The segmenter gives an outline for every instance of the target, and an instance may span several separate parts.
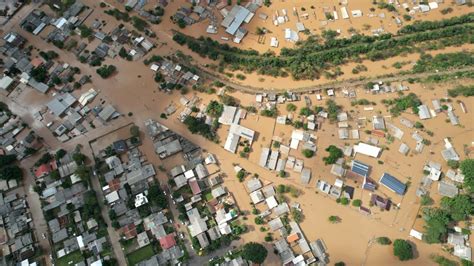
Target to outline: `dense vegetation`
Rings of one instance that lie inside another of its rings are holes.
[[[252,242],[251,242],[244,245],[242,251],[242,257],[246,260],[250,261],[257,264],[262,264],[265,260],[267,256],[268,252],[264,246],[258,243]]]
[[[442,243],[446,241],[449,226],[458,222],[468,219],[474,212],[474,204],[471,194],[474,189],[474,159],[467,159],[461,162],[460,167],[462,173],[465,177],[463,187],[469,192],[466,194],[459,194],[452,198],[443,197],[439,208],[427,208],[423,209],[423,217],[425,221],[425,232],[423,236],[424,240],[428,243]]]
[[[7,180],[9,180],[13,179],[18,180],[22,178],[23,174],[21,168],[17,165],[13,163],[16,162],[16,156],[14,155],[0,155],[0,179]]]
[[[413,68],[413,72],[420,73],[430,71],[441,71],[450,69],[470,66],[474,66],[474,54],[467,52],[459,52],[455,53],[448,53],[438,54],[434,56],[427,54],[422,55]]]
[[[294,79],[315,79],[328,72],[327,70],[350,61],[368,59],[373,61],[382,60],[405,53],[410,53],[419,50],[433,49],[473,42],[472,28],[471,24],[474,20],[474,12],[466,15],[437,21],[428,21],[404,27],[399,31],[398,35],[385,34],[378,36],[371,36],[355,35],[350,38],[335,39],[332,34],[323,34],[323,36],[310,36],[306,41],[298,42],[295,49],[283,48],[279,57],[271,52],[260,54],[254,50],[243,50],[220,43],[209,38],[201,37],[197,39],[185,35],[181,33],[175,33],[173,38],[179,45],[186,45],[193,51],[203,57],[207,57],[213,60],[220,60],[220,64],[228,67],[232,70],[256,71],[260,74],[275,76],[284,76],[290,73]]]
[[[97,74],[98,74],[104,79],[109,77],[116,71],[116,67],[113,65],[104,65],[96,70]]]
[[[382,100],[382,103],[388,106],[390,106],[390,111],[393,116],[397,116],[401,114],[401,112],[402,112],[410,108],[412,109],[413,113],[417,114],[418,112],[418,108],[416,108],[422,104],[422,102],[421,101],[416,94],[412,93],[407,94],[409,95],[403,96],[403,95],[395,99],[391,99],[387,100],[386,99]]]
[[[394,255],[398,257],[401,261],[405,261],[408,260],[413,259],[414,256],[412,247],[408,241],[401,239],[396,239],[394,242],[393,247]]]
[[[456,97],[460,95],[467,97],[474,96],[474,85],[469,85],[465,86],[461,85],[449,90],[448,91],[448,95],[451,97]]]
[[[184,124],[187,126],[191,133],[196,134],[202,135],[204,137],[210,140],[216,141],[217,136],[210,126],[202,119],[191,116],[189,116],[184,120]]]
[[[329,152],[329,156],[325,157],[323,157],[323,161],[324,161],[326,165],[329,164],[334,164],[339,158],[343,157],[343,151],[337,147],[333,145],[330,145],[329,147],[324,150],[328,152]]]

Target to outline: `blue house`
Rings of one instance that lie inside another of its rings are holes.
[[[404,195],[406,190],[406,185],[393,176],[387,173],[384,173],[381,178],[380,177],[379,183],[383,185],[392,191],[400,195]]]

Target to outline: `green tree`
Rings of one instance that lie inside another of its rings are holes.
[[[427,194],[426,194],[422,196],[421,197],[420,204],[423,206],[431,205],[433,202],[432,198]]]
[[[313,112],[310,108],[306,107],[302,107],[304,108],[301,108],[299,114],[303,116],[309,116],[313,114]]]
[[[222,104],[217,101],[213,100],[208,104],[206,111],[206,113],[213,117],[215,117],[217,118],[221,116],[224,108]]]
[[[299,209],[293,208],[291,210],[291,215],[293,219],[296,223],[300,223],[301,222],[303,217],[302,213]]]
[[[297,110],[297,106],[295,104],[289,103],[288,103],[286,107],[286,110],[289,112],[293,112]]]
[[[246,174],[244,170],[240,170],[236,175],[239,181],[239,182],[243,182],[244,179]]]
[[[16,161],[16,156],[14,155],[0,155],[0,168],[11,164]]]
[[[314,156],[314,151],[308,149],[304,149],[302,152],[302,153],[306,158],[310,158]]]
[[[333,216],[329,216],[328,219],[328,221],[332,223],[336,223],[339,222],[340,218],[337,216],[331,215]]]
[[[79,152],[77,152],[72,155],[73,160],[79,165],[85,164],[84,163],[87,158],[85,155]]]
[[[265,260],[267,256],[268,252],[264,246],[258,243],[252,242],[248,242],[250,243],[245,244],[242,249],[242,255],[243,259],[253,262],[253,263],[262,264]]]
[[[2,167],[0,170],[0,179],[7,180],[11,180],[13,179],[18,181],[19,180],[23,177],[23,173],[22,169],[18,166],[13,164]]]
[[[462,194],[458,194],[454,198],[444,197],[441,200],[441,208],[448,212],[453,220],[457,221],[461,221],[467,219],[467,217],[473,213],[474,209],[474,205],[472,201],[470,196]]]
[[[448,213],[442,209],[436,208],[427,208],[423,210],[423,215],[425,222],[425,232],[423,238],[426,242],[430,244],[435,243],[439,243],[446,237],[447,233],[447,227],[450,221],[449,213]]]
[[[356,199],[352,201],[352,206],[356,207],[360,207],[362,205],[362,201],[360,199]]]
[[[56,151],[55,155],[55,159],[58,160],[59,160],[64,157],[67,153],[64,149],[58,149],[60,150]]]
[[[393,251],[395,256],[396,256],[402,261],[413,259],[414,256],[412,247],[408,241],[401,239],[396,239],[394,242],[393,247]]]
[[[467,159],[463,161],[462,161],[460,165],[460,168],[463,175],[465,176],[464,181],[464,187],[468,188],[471,192],[474,192],[474,159]]]
[[[343,151],[337,147],[333,145],[330,145],[329,147],[324,150],[330,153],[328,157],[323,157],[323,161],[324,161],[326,165],[329,164],[334,164],[339,158],[343,157]]]
[[[254,220],[255,224],[260,225],[264,223],[264,219],[260,216],[256,216]]]
[[[148,197],[151,203],[163,209],[168,207],[168,201],[166,195],[165,196],[162,190],[158,184],[153,184],[155,185],[150,186],[148,190]]]
[[[344,197],[341,197],[343,198],[340,198],[340,203],[343,205],[347,205],[351,202],[350,201],[348,198]]]

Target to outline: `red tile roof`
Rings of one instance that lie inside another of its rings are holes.
[[[42,60],[39,58],[33,58],[35,59],[31,60],[31,65],[36,68],[37,67],[43,64],[43,60]]]
[[[292,233],[294,234],[289,234],[291,235],[287,236],[287,242],[290,243],[297,241],[299,238],[298,234],[296,233]]]
[[[199,185],[197,180],[195,179],[191,179],[189,182],[189,184],[194,195],[200,194],[201,193],[201,189]]]
[[[36,177],[39,178],[49,174],[51,171],[52,170],[49,164],[42,164],[36,169],[35,174]]]
[[[159,239],[161,247],[164,249],[168,249],[176,245],[176,241],[174,235],[175,234],[169,234]]]
[[[109,188],[109,189],[113,191],[117,191],[121,188],[120,183],[120,179],[116,178],[117,179],[114,179],[108,182]]]
[[[126,239],[131,239],[137,236],[137,232],[135,224],[132,223],[132,224],[127,225],[123,227],[122,226],[122,231]]]

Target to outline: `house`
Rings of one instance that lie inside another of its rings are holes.
[[[253,178],[246,182],[247,189],[249,192],[250,193],[255,191],[261,188],[262,186],[262,185],[261,181],[257,178]]]
[[[6,76],[3,76],[0,80],[0,89],[7,90],[9,90],[13,83],[13,79],[11,77],[4,75]]]
[[[351,171],[356,174],[363,177],[368,177],[369,175],[370,170],[370,166],[363,163],[359,161],[355,160],[353,160],[351,164]]]
[[[70,107],[76,102],[76,98],[72,95],[69,93],[64,93],[66,94],[61,94],[57,96],[47,104],[48,109],[52,112],[51,113],[58,117],[59,117],[64,114],[66,110]]]
[[[226,34],[227,33],[231,35],[235,35],[242,24],[244,22],[249,23],[252,18],[254,15],[254,13],[251,13],[248,9],[244,7],[239,5],[235,5],[230,11],[221,23],[221,27],[222,26],[227,29],[226,30]]]
[[[438,192],[440,195],[452,198],[459,194],[459,190],[455,185],[442,181],[438,183]]]
[[[384,173],[378,182],[388,188],[390,190],[400,195],[404,195],[404,194],[406,190],[406,185],[401,182],[397,179],[391,175],[387,173]]]
[[[241,137],[245,139],[249,142],[249,145],[251,145],[253,141],[255,133],[253,130],[247,128],[237,124],[231,124],[228,136],[224,145],[224,149],[233,153],[235,153],[237,149],[238,144]]]
[[[371,203],[374,205],[379,207],[384,210],[389,210],[391,205],[391,203],[390,199],[386,198],[388,199],[382,198],[382,197],[375,194],[372,194],[371,197]]]
[[[381,151],[381,148],[367,144],[361,142],[360,144],[354,145],[354,151],[356,155],[358,153],[375,158],[379,158],[378,157]]]
[[[417,107],[418,109],[418,114],[420,119],[423,120],[431,118],[431,115],[429,110],[427,106],[425,105],[421,105]]]
[[[168,249],[176,245],[176,242],[174,234],[169,234],[159,239],[160,245],[163,249]]]
[[[404,155],[407,155],[410,149],[405,143],[401,143],[400,147],[399,148],[399,152]]]
[[[385,122],[383,117],[379,116],[374,116],[373,119],[373,129],[376,130],[384,130],[385,128]]]
[[[309,168],[303,168],[303,171],[302,169],[300,179],[303,184],[309,184],[309,182],[311,178],[311,169]]]

